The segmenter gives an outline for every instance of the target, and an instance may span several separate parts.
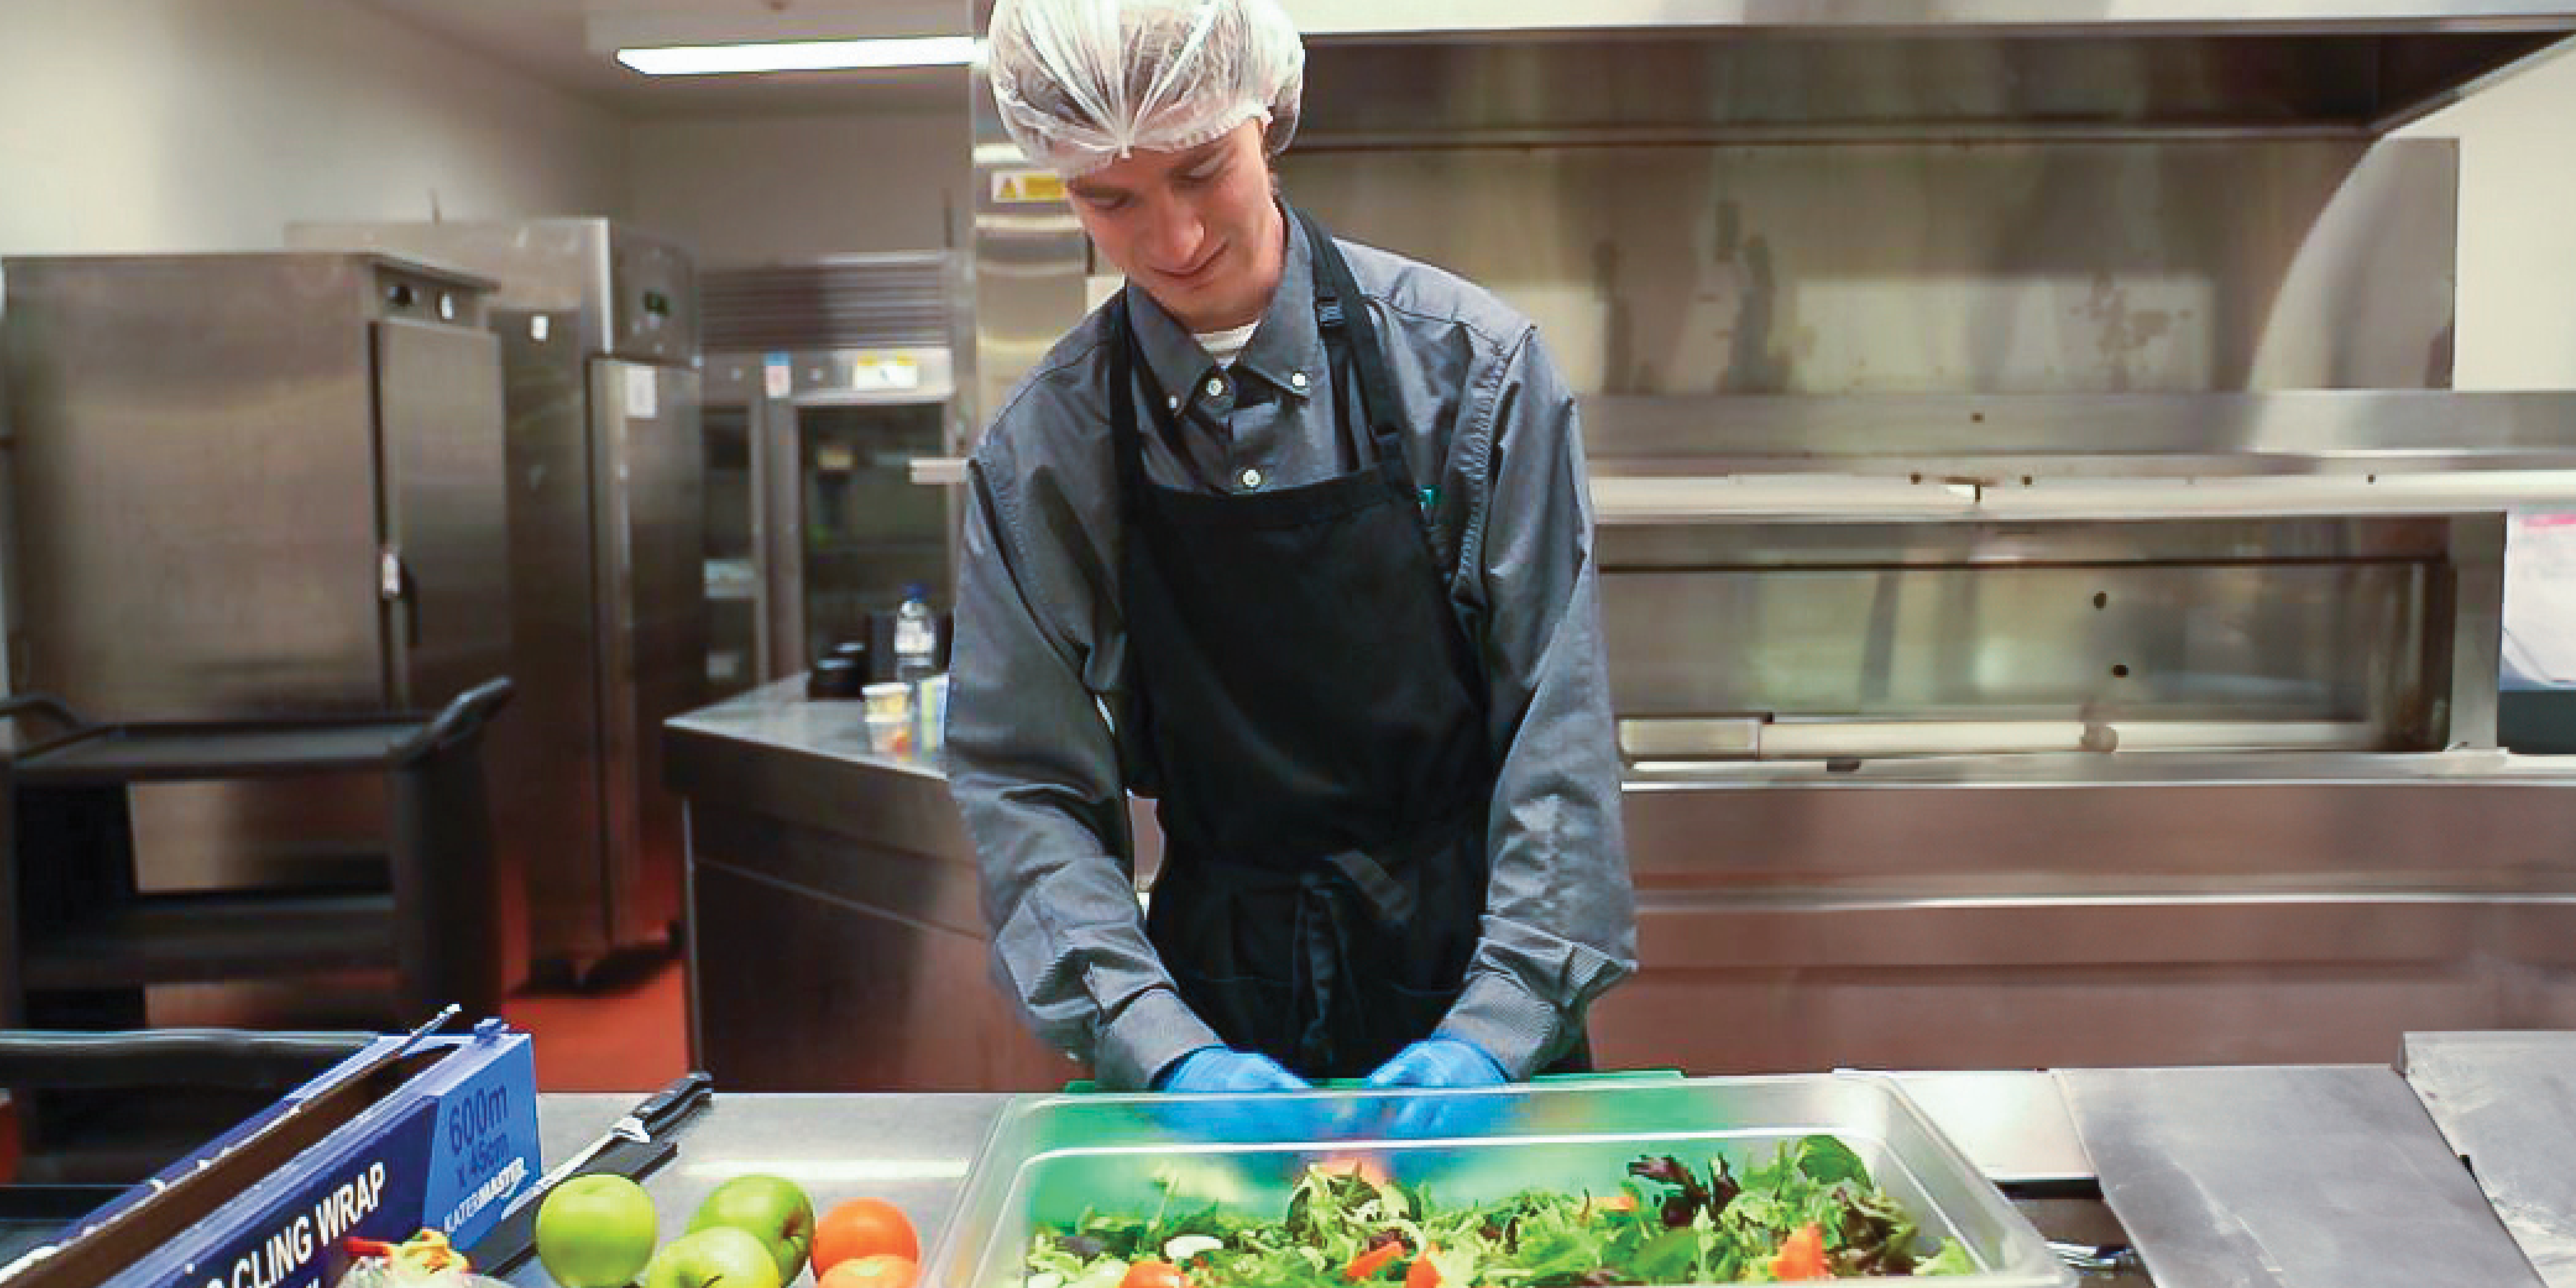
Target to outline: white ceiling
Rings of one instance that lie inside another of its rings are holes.
[[[649,77],[618,64],[608,49],[593,49],[595,23],[603,40],[615,40],[618,29],[655,29],[707,44],[730,39],[775,39],[794,34],[825,36],[922,34],[926,26],[948,27],[945,10],[955,8],[954,31],[965,29],[964,3],[925,4],[886,0],[860,5],[829,0],[348,0],[517,69],[537,79],[628,118],[717,117],[874,111],[925,112],[963,110],[968,83],[966,70],[957,67],[747,76]]]

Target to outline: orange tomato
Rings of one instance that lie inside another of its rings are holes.
[[[1166,1261],[1149,1259],[1132,1263],[1121,1281],[1120,1288],[1187,1288],[1187,1282],[1177,1267]]]
[[[1799,1228],[1784,1240],[1770,1267],[1775,1281],[1790,1281],[1828,1278],[1831,1272],[1826,1259],[1820,1226],[1810,1223]]]
[[[817,1221],[810,1257],[817,1276],[844,1262],[875,1255],[887,1255],[917,1264],[921,1250],[914,1227],[901,1209],[883,1199],[859,1197],[836,1204]]]
[[[912,1259],[887,1254],[873,1254],[839,1262],[829,1269],[817,1280],[817,1288],[912,1288],[918,1277],[918,1266]]]
[[[1404,1277],[1404,1288],[1437,1288],[1442,1281],[1440,1273],[1433,1260],[1437,1248],[1427,1245],[1421,1254],[1409,1267]]]

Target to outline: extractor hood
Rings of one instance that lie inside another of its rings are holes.
[[[2056,134],[2172,137],[2294,133],[2373,134],[2389,131],[2565,48],[2576,33],[2576,6],[2560,3],[2281,0],[2223,4],[2208,0],[1602,0],[1489,0],[1477,4],[1310,0],[1289,5],[1310,40],[1309,92],[1301,142],[1310,147],[1502,146],[1573,142],[1643,143]]]

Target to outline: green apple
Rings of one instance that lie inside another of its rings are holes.
[[[774,1256],[781,1284],[793,1281],[806,1264],[814,1239],[815,1219],[811,1199],[796,1184],[775,1175],[751,1174],[730,1179],[717,1187],[700,1205],[689,1227],[692,1233],[718,1227],[732,1227],[757,1237]]]
[[[621,1175],[597,1174],[574,1177],[555,1186],[543,1199],[534,1226],[535,1249],[546,1270],[562,1288],[625,1288],[651,1259],[659,1230],[654,1203],[639,1184]]]
[[[782,1280],[769,1248],[756,1236],[731,1226],[717,1226],[685,1234],[654,1255],[645,1270],[643,1288],[781,1288]]]

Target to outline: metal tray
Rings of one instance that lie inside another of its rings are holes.
[[[1927,1237],[1958,1238],[1980,1264],[1980,1274],[1936,1281],[1982,1288],[2063,1288],[2076,1282],[2029,1224],[1888,1077],[1842,1073],[1396,1093],[1323,1090],[1287,1096],[1313,1121],[1346,1125],[1291,1141],[1209,1129],[1207,1118],[1227,1097],[1155,1095],[1022,1096],[1005,1109],[987,1138],[924,1273],[927,1288],[1019,1288],[1024,1251],[1037,1223],[1075,1219],[1085,1208],[1154,1208],[1163,1176],[1192,1201],[1227,1203],[1264,1216],[1283,1212],[1293,1182],[1309,1162],[1367,1155],[1401,1181],[1432,1179],[1443,1202],[1482,1202],[1538,1185],[1610,1193],[1639,1154],[1671,1152],[1695,1163],[1721,1153],[1736,1167],[1768,1158],[1782,1142],[1813,1133],[1833,1134],[1860,1155],[1881,1188],[1912,1210]],[[1373,1126],[1436,1099],[1446,1124],[1473,1124],[1462,1134],[1402,1139]]]

